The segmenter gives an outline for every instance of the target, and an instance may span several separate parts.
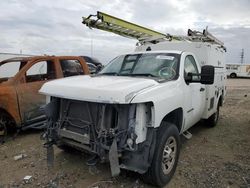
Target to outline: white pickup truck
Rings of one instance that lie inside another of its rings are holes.
[[[169,181],[175,172],[180,150],[180,136],[192,126],[203,118],[209,126],[215,126],[218,120],[220,106],[222,106],[225,93],[225,85],[224,50],[220,45],[203,42],[177,41],[163,41],[156,44],[148,43],[137,47],[135,52],[118,56],[107,65],[101,72],[96,75],[77,76],[53,81],[44,84],[39,93],[47,95],[48,103],[46,110],[48,121],[48,128],[47,135],[50,142],[61,148],[68,146],[93,153],[94,157],[90,163],[98,159],[104,161],[110,161],[112,175],[118,175],[121,168],[134,171],[144,175],[146,180],[158,186],[163,186]]]

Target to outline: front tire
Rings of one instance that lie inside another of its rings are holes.
[[[175,172],[179,156],[180,150],[180,141],[179,132],[177,128],[174,124],[163,122],[158,130],[157,137],[156,145],[152,162],[146,174],[144,174],[144,180],[148,183],[161,187],[167,184],[171,179]]]

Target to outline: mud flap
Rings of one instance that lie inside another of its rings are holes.
[[[120,173],[119,161],[118,158],[117,143],[116,139],[114,139],[109,152],[109,162],[110,160],[111,173],[113,177],[116,176],[118,176]]]
[[[54,148],[52,144],[50,145],[48,145],[47,148],[47,164],[48,168],[50,168],[54,166]]]

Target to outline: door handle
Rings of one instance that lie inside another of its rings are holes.
[[[200,93],[201,92],[205,91],[205,88],[201,87],[200,89]]]

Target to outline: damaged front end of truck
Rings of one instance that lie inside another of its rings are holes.
[[[156,133],[152,125],[153,103],[130,104],[121,104],[93,102],[74,100],[55,97],[51,97],[50,103],[44,108],[48,119],[46,135],[47,141],[45,145],[48,150],[48,162],[51,163],[53,156],[53,144],[57,145],[58,147],[69,146],[79,150],[86,151],[92,154],[92,161],[88,163],[94,164],[99,161],[109,161],[112,175],[115,176],[120,173],[120,168],[126,169],[141,173],[145,173],[150,165],[153,157],[155,142],[154,138]]]

